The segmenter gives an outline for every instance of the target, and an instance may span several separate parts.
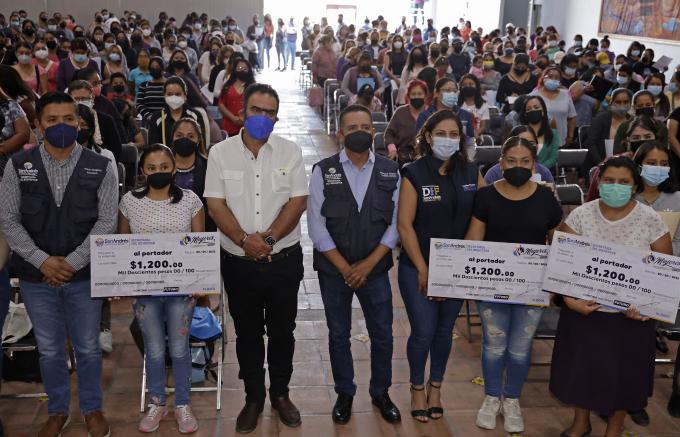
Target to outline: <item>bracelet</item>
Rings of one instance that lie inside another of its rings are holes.
[[[248,234],[244,232],[244,236],[243,237],[240,241],[239,246],[242,247],[244,246],[245,242],[249,235]]]

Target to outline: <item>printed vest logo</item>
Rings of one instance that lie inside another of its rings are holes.
[[[338,171],[334,167],[330,167],[324,175],[323,174],[324,178],[325,185],[341,185],[342,183],[342,174],[336,172]]]
[[[38,170],[34,168],[32,162],[25,162],[23,165],[24,169],[20,168],[17,170],[20,182],[38,182]]]
[[[430,202],[441,201],[441,197],[440,188],[438,185],[429,185],[427,186],[422,186],[422,196],[423,202]]]

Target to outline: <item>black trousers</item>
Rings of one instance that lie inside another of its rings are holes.
[[[270,380],[270,397],[286,396],[293,369],[292,363],[295,343],[294,333],[297,310],[297,295],[304,270],[301,246],[297,247],[289,252],[287,257],[270,263],[259,263],[227,256],[223,251],[221,261],[221,269],[228,300],[229,311],[234,321],[236,337],[236,351],[239,364],[239,378],[244,381],[247,402],[262,402],[266,396],[264,362],[265,358],[264,335],[266,333],[268,341],[266,353]]]

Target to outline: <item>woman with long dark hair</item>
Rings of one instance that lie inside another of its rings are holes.
[[[402,243],[402,248],[398,272],[400,291],[405,304],[411,328],[407,349],[410,372],[412,417],[421,422],[440,419],[443,414],[440,391],[452,344],[451,332],[462,304],[461,299],[430,300],[427,296],[428,266],[430,238],[444,238],[463,239],[469,223],[477,187],[485,185],[475,164],[469,163],[464,145],[466,138],[462,122],[453,111],[446,109],[434,113],[425,123],[417,137],[420,159],[405,167],[400,192],[398,216],[398,228]],[[429,355],[430,361],[429,381],[425,392],[425,366]],[[431,197],[423,187],[436,187],[438,197]]]
[[[474,127],[475,137],[478,138],[485,132],[487,122],[490,118],[489,108],[482,97],[481,84],[479,79],[473,74],[466,74],[461,79],[459,83],[459,91],[458,106],[472,114],[476,122]]]
[[[151,433],[158,429],[161,421],[168,413],[166,402],[165,354],[166,344],[172,361],[172,368],[175,387],[175,416],[180,433],[192,433],[198,429],[198,423],[190,407],[191,357],[189,343],[189,333],[196,300],[194,296],[186,296],[136,297],[133,301],[133,308],[143,336],[150,399],[149,410],[138,426],[139,431]],[[145,148],[140,158],[140,166],[147,181],[143,188],[128,193],[121,199],[119,218],[119,233],[124,234],[199,232],[204,231],[204,209],[200,198],[191,191],[179,188],[175,182],[176,167],[172,150],[161,144],[154,144]]]
[[[220,94],[218,107],[220,112],[223,116],[222,124],[222,128],[231,136],[238,134],[243,124],[240,114],[244,106],[243,96],[246,88],[255,82],[254,74],[251,64],[245,59],[238,59],[233,64],[232,71]]]
[[[538,141],[536,145],[538,162],[549,168],[554,167],[560,146],[559,136],[556,130],[551,128],[547,108],[545,102],[541,96],[529,96],[521,102],[520,110],[520,122],[525,125],[529,126],[535,133]]]

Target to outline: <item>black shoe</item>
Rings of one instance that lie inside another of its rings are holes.
[[[631,418],[634,422],[635,423],[640,426],[648,426],[650,422],[650,418],[645,409],[641,409],[643,410],[635,411],[629,411],[628,413],[631,417]]]
[[[390,423],[395,423],[401,421],[401,416],[399,411],[395,404],[391,400],[388,394],[386,393],[380,396],[372,398],[372,404],[377,407],[380,411],[383,419]]]
[[[668,411],[671,416],[676,418],[680,418],[680,394],[673,392],[668,403],[667,408]]]
[[[353,396],[348,395],[343,393],[339,393],[335,404],[332,411],[332,418],[335,423],[341,424],[345,424],[349,421],[351,417],[353,400]]]
[[[245,434],[252,432],[256,429],[259,417],[263,410],[264,402],[252,402],[248,404],[247,402],[239,414],[236,421],[236,430],[238,433]]]
[[[275,397],[270,395],[270,401],[272,408],[278,412],[281,422],[288,427],[298,427],[301,423],[301,417],[299,411],[289,398],[288,395]]]
[[[590,435],[592,431],[592,429],[590,426],[589,428],[586,432],[582,433],[579,437],[586,437]],[[565,431],[560,434],[560,437],[571,437]]]

